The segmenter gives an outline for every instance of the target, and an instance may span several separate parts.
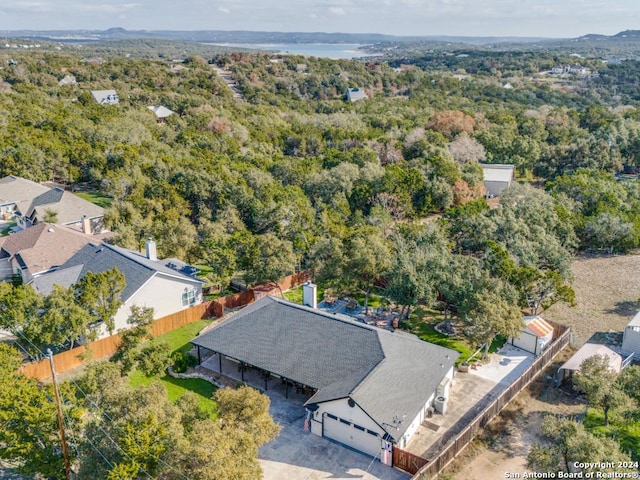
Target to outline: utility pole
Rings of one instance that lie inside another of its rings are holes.
[[[66,441],[63,418],[62,410],[55,370],[52,351],[48,348],[47,353],[49,358],[55,397],[57,410],[57,414],[59,426],[61,441],[62,452],[64,460],[65,476],[66,480],[71,480],[71,473],[69,460]]]

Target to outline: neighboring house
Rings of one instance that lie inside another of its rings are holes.
[[[581,75],[585,75],[588,73],[588,69],[580,65],[570,65],[568,68],[568,72],[571,74]]]
[[[0,179],[0,216],[5,220],[9,220],[18,212],[26,212],[34,198],[48,191],[48,187],[29,180],[14,176],[7,176]]]
[[[572,74],[575,75],[588,75],[590,70],[578,64],[573,64],[571,65],[566,65],[556,66],[551,69],[551,74],[556,75]]]
[[[440,412],[445,411],[458,352],[425,342],[405,332],[381,329],[358,322],[348,317],[329,313],[267,295],[192,341],[199,348],[216,353],[221,365],[223,357],[240,364],[260,369],[269,377],[279,377],[283,381],[313,392],[305,404],[308,413],[311,433],[326,437],[377,458],[393,444],[403,448],[420,425],[435,409]]]
[[[64,225],[87,234],[100,233],[104,230],[103,223],[104,209],[100,207],[58,187],[51,188],[23,178],[12,176],[0,178],[0,215],[5,221],[15,217],[18,227],[25,229],[47,220],[51,223]],[[55,221],[47,217],[48,213],[55,214]]]
[[[636,357],[640,357],[640,311],[634,317],[627,325],[624,330],[621,350],[624,354],[629,355],[633,354]]]
[[[150,238],[147,242],[146,255],[106,243],[86,245],[55,271],[36,277],[31,284],[38,293],[47,294],[51,292],[55,284],[67,287],[78,282],[89,272],[98,273],[117,268],[125,276],[126,286],[122,294],[123,304],[115,316],[115,331],[132,327],[127,322],[130,312],[130,307],[134,305],[150,307],[154,307],[154,319],[169,315],[202,302],[202,281],[192,276],[199,271],[191,267],[192,275],[184,275],[187,265],[175,259],[157,260],[155,243]],[[108,333],[104,327],[99,333],[102,338]]]
[[[76,253],[86,245],[97,240],[95,236],[86,235],[63,226],[41,223],[34,227],[0,238],[0,280],[11,280],[14,275],[19,275],[23,283],[28,283],[35,277],[52,270],[64,264]]]
[[[610,369],[616,373],[620,373],[623,367],[623,359],[621,355],[606,345],[591,343],[586,343],[566,362],[559,368],[556,380],[556,384],[560,383],[568,376],[572,376],[574,372],[578,371],[585,360],[594,356],[599,355],[607,359]]]
[[[505,189],[509,187],[514,179],[514,165],[506,164],[480,164],[483,170],[483,182],[487,193],[486,194],[488,198],[496,197],[500,195]]]
[[[75,76],[71,75],[65,75],[58,83],[59,86],[72,85],[78,84],[77,83]]]
[[[368,99],[368,97],[366,93],[363,89],[357,88],[349,88],[346,93],[347,100],[352,102],[356,102],[356,101]]]
[[[59,187],[54,187],[34,198],[26,211],[21,211],[22,215],[17,215],[18,225],[23,229],[47,220],[47,214],[55,214],[55,219],[49,222],[64,225],[87,234],[101,233],[104,229],[103,221],[104,217],[104,209],[73,194]]]
[[[148,109],[149,109],[156,115],[158,123],[163,123],[166,118],[174,114],[174,112],[166,107],[162,106],[149,106]]]
[[[554,328],[540,316],[527,316],[523,318],[524,326],[519,337],[515,338],[510,338],[509,342],[513,345],[521,349],[539,356],[543,351],[551,342],[553,338]]]
[[[119,98],[117,92],[114,90],[97,90],[93,91],[90,91],[95,101],[99,104],[119,104]]]

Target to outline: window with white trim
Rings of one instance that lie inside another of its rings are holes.
[[[193,289],[185,288],[182,294],[182,306],[191,306],[195,304],[196,300],[196,294],[195,289]]]

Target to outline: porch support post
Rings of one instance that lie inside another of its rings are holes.
[[[265,391],[268,391],[268,383],[267,385],[268,377],[268,372],[265,371],[264,378],[265,387]]]
[[[218,353],[219,359],[219,373],[222,374],[222,357],[221,353]]]
[[[285,398],[289,399],[288,398],[288,395],[289,383],[287,379],[285,379]]]
[[[200,366],[202,362],[201,358],[201,354],[200,347],[198,344],[197,349],[197,353],[198,363]]]
[[[241,375],[241,379],[243,383],[244,381],[244,373],[245,367],[243,362],[241,362],[240,365]]]

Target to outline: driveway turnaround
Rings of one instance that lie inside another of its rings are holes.
[[[278,393],[268,392],[271,401],[270,412],[275,421],[283,427],[278,437],[262,447],[259,452],[259,460],[264,473],[264,480],[310,480],[323,479],[408,480],[410,475],[397,469],[382,465],[379,461],[304,430],[304,408],[301,402],[286,399]]]

